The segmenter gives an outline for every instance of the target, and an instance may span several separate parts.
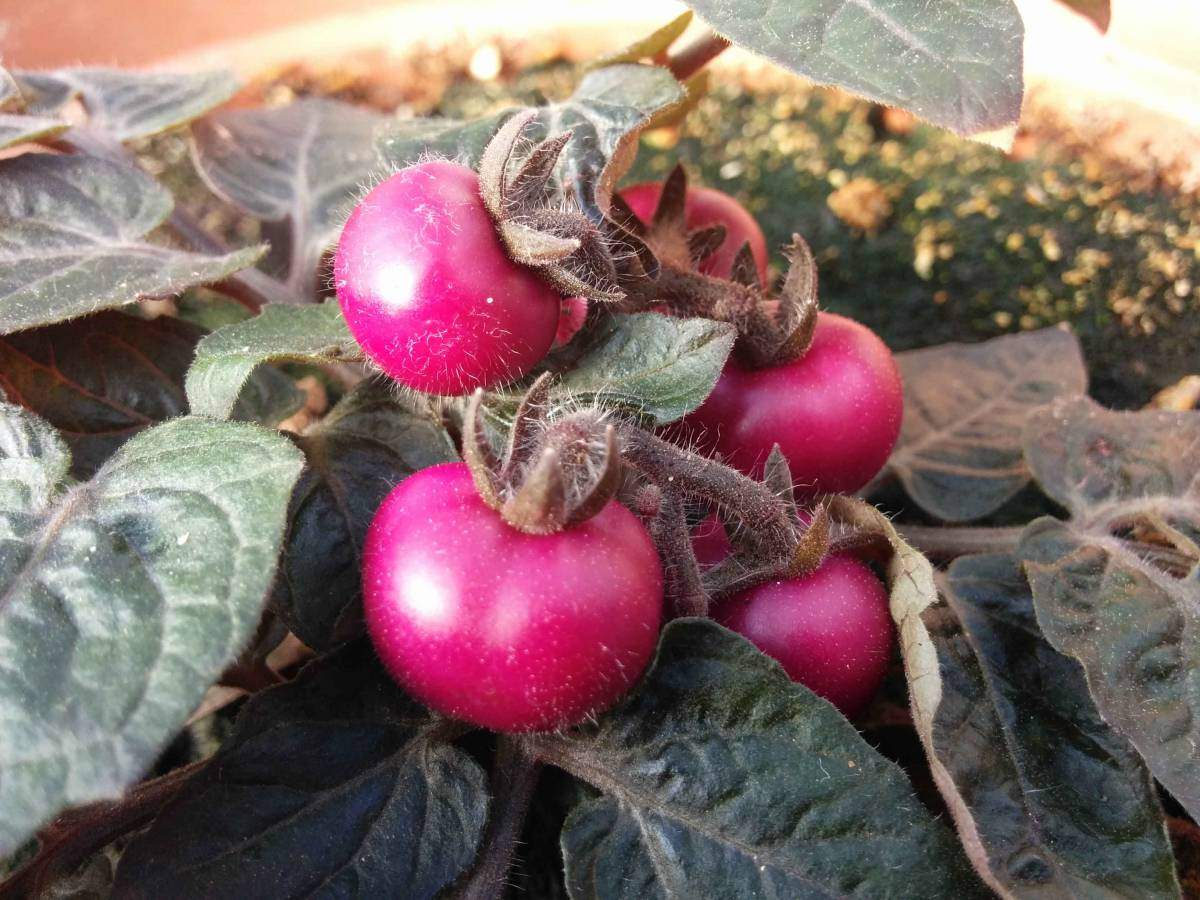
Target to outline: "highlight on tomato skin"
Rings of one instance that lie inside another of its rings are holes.
[[[895,631],[888,607],[888,595],[882,583],[866,564],[846,554],[835,554],[827,558],[816,571],[807,576],[769,582],[744,591],[718,606],[713,618],[747,638],[768,655],[779,661],[790,677],[833,703],[849,719],[862,712],[877,692],[887,673]]]
[[[903,412],[903,391],[899,370],[889,349],[872,331],[855,321],[836,314],[820,312],[811,346],[800,359],[772,367],[749,369],[731,358],[707,401],[671,431],[695,441],[705,453],[719,453],[726,462],[756,478],[776,442],[790,466],[800,500],[826,493],[852,493],[867,485],[884,466],[899,436]]]
[[[463,395],[478,387],[493,388],[525,376],[548,353],[558,326],[561,297],[531,269],[510,260],[480,197],[478,175],[467,167],[444,161],[429,161],[404,168],[379,184],[356,206],[343,229],[334,259],[335,290],[349,329],[369,359],[391,377],[414,390],[441,395]]]
[[[719,248],[699,263],[701,273],[721,278],[729,278],[738,251],[748,242],[757,266],[760,283],[766,285],[768,277],[769,254],[765,237],[756,220],[734,197],[713,188],[697,186],[688,188],[685,201],[685,224],[689,230],[721,223],[726,229],[726,238]],[[632,185],[620,191],[620,195],[639,218],[648,223],[652,218],[662,190],[662,182],[647,182]]]
[[[558,533],[531,536],[514,529],[480,499],[466,464],[452,463],[424,469],[406,479],[383,501],[369,529],[363,556],[364,607],[368,629],[381,660],[402,687],[425,704],[449,716],[500,732],[550,730],[575,724],[615,703],[639,678],[653,655],[662,621],[663,578],[660,560],[645,526],[623,506],[612,500],[593,518]]]

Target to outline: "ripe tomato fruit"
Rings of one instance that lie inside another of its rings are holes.
[[[752,215],[733,197],[715,189],[703,187],[688,187],[685,203],[685,225],[690,230],[721,223],[726,229],[726,237],[720,247],[701,262],[699,268],[702,273],[728,279],[738,250],[748,241],[758,268],[760,282],[766,285],[769,257],[765,237]],[[662,184],[657,182],[635,184],[620,191],[621,196],[639,218],[648,223],[651,219],[661,194]]]
[[[431,707],[447,715],[498,731],[548,730],[571,725],[614,703],[642,673],[654,651],[661,621],[663,586],[661,566],[651,539],[641,522],[619,503],[611,502],[595,517],[556,534],[532,535],[515,530],[479,498],[466,465],[456,462],[424,469],[406,479],[385,498],[368,530],[363,559],[364,608],[369,632],[383,663],[405,689]]]
[[[415,390],[444,395],[466,394],[478,387],[490,388],[525,375],[545,356],[554,338],[559,318],[560,296],[531,269],[509,259],[480,196],[478,177],[470,168],[444,161],[433,161],[407,167],[376,186],[354,209],[341,234],[334,262],[336,293],[348,326],[368,357],[390,376]]]
[[[888,347],[866,327],[842,316],[821,312],[811,346],[801,359],[765,369],[747,369],[731,358],[710,397],[676,430],[690,435],[704,451],[720,453],[727,462],[746,473],[758,476],[775,442],[789,462],[800,499],[823,493],[849,493],[864,487],[884,466],[899,435],[903,409],[902,385],[898,369]]]
[[[714,614],[717,621],[748,638],[765,653],[780,662],[789,676],[830,701],[849,718],[862,711],[877,691],[887,671],[893,637],[887,594],[881,582],[865,564],[849,555],[837,554],[828,557],[816,571],[805,577],[765,583],[749,589],[721,604]]]
[[[721,562],[732,553],[733,549],[723,525],[716,513],[710,513],[691,531],[691,543],[692,549],[701,568],[709,568]]]
[[[586,298],[578,296],[563,299],[561,303],[561,311],[553,346],[557,348],[566,345],[575,336],[585,323],[588,311],[588,302]]]

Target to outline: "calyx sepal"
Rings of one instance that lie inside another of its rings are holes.
[[[477,389],[468,402],[462,429],[463,454],[481,498],[511,526],[530,534],[551,534],[570,527],[597,515],[621,488],[623,471],[615,427],[594,410],[584,410],[552,419],[548,416],[550,373],[543,373],[530,387],[518,407],[503,453],[498,455],[488,439],[482,424],[483,391]]]

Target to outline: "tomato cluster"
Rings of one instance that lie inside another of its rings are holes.
[[[638,517],[613,499],[590,519],[549,534],[525,534],[482,499],[466,464],[449,464],[423,470],[405,480],[384,500],[369,531],[363,561],[365,614],[377,651],[396,679],[416,697],[447,715],[503,732],[567,727],[610,705],[636,681],[651,660],[663,616],[664,568],[649,531]],[[482,200],[477,173],[463,166],[434,160],[406,168],[375,187],[354,210],[342,233],[334,266],[338,298],[350,329],[371,361],[398,382],[421,392],[454,396],[519,380],[582,325],[586,307],[581,298],[562,298],[536,271],[511,259]],[[898,436],[903,404],[899,374],[889,351],[872,332],[850,319],[823,311],[802,357],[767,368],[749,368],[732,357],[708,400],[685,420],[681,429],[695,446],[756,478],[777,444],[798,481],[798,500],[863,488],[883,466]],[[758,584],[717,605],[713,618],[746,636],[802,682],[850,715],[861,711],[881,683],[890,655],[892,628],[884,587],[865,563],[837,552],[806,576]],[[690,188],[684,210],[688,228],[724,225],[725,241],[698,264],[706,275],[728,278],[743,245],[748,245],[763,284],[769,275],[766,242],[752,216],[735,199],[713,189]],[[722,525],[711,516],[695,538],[700,564],[715,565],[730,550]],[[621,193],[634,215],[651,218],[663,186],[641,183]]]

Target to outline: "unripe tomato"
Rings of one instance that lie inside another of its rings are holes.
[[[717,621],[748,638],[765,653],[780,662],[789,676],[830,701],[850,718],[865,709],[886,676],[894,631],[888,608],[888,596],[881,582],[865,564],[851,556],[836,554],[828,557],[816,571],[805,577],[769,582],[746,590],[719,606],[715,614]]]
[[[444,161],[431,161],[407,167],[376,186],[354,209],[341,234],[334,262],[336,293],[350,330],[369,358],[391,377],[415,390],[444,395],[461,395],[480,387],[489,388],[525,376],[548,352],[557,330],[561,297],[530,268],[510,260],[480,197],[478,177],[470,168]]]
[[[532,535],[515,530],[479,498],[466,465],[454,463],[424,469],[406,479],[385,498],[368,530],[363,559],[364,607],[368,630],[381,659],[400,685],[418,699],[446,715],[499,731],[547,730],[572,725],[614,703],[643,672],[655,649],[662,613],[663,580],[660,562],[651,539],[642,523],[619,503],[611,502],[595,517],[556,534]]]
[[[685,203],[685,223],[689,231],[718,223],[726,227],[726,237],[720,247],[700,263],[699,271],[721,278],[729,278],[738,251],[748,241],[758,269],[760,283],[766,285],[769,257],[765,237],[755,219],[734,197],[714,189],[703,187],[688,187]],[[635,184],[620,191],[621,196],[639,218],[648,223],[651,219],[661,194],[662,184],[657,182]]]
[[[900,374],[890,351],[876,335],[858,322],[824,311],[819,316],[811,346],[801,359],[769,368],[747,369],[731,358],[710,397],[676,430],[689,434],[706,451],[719,453],[727,462],[746,473],[758,476],[775,442],[788,461],[801,499],[823,493],[850,493],[864,487],[884,466],[899,435],[903,410],[903,395]]]

